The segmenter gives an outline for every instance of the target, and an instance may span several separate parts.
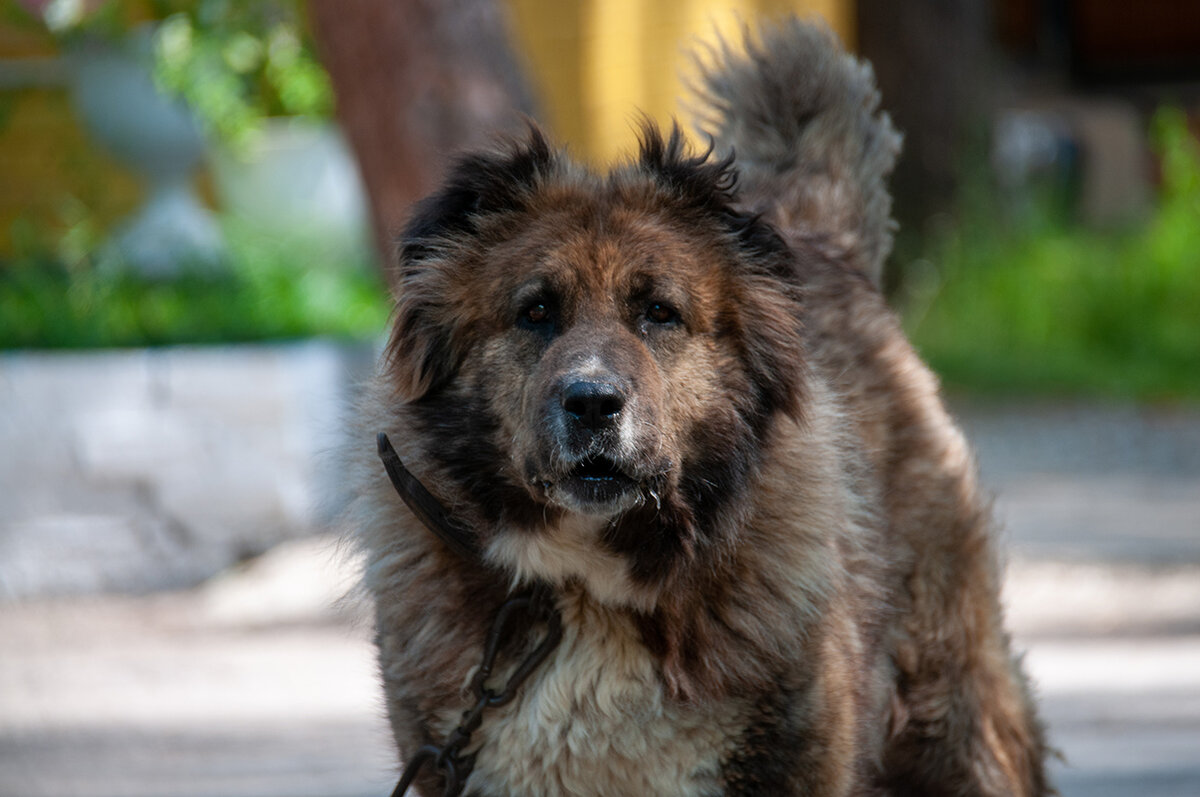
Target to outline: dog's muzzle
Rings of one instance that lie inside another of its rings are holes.
[[[621,506],[624,498],[638,488],[639,482],[633,467],[624,461],[624,452],[630,448],[629,441],[623,440],[629,428],[630,390],[620,380],[608,374],[572,375],[562,380],[547,409],[557,416],[551,426],[556,429],[556,446],[560,453],[561,468],[552,490],[559,501],[576,510],[602,513]]]

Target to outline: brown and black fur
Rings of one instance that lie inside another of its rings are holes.
[[[841,52],[825,30],[792,21],[764,31],[745,57],[722,52],[704,77],[705,123],[716,152],[690,154],[677,130],[665,137],[647,123],[638,158],[602,176],[586,172],[555,151],[540,133],[461,160],[442,190],[419,205],[400,242],[396,319],[384,362],[359,419],[362,454],[350,520],[368,555],[366,582],[376,601],[378,641],[389,714],[401,756],[443,738],[460,716],[493,608],[525,582],[551,584],[564,617],[565,641],[512,705],[488,718],[476,736],[479,756],[468,794],[937,795],[1035,795],[1048,793],[1043,735],[1001,622],[991,522],[969,451],[876,287],[890,244],[889,200],[882,184],[900,143],[878,105],[869,70]],[[465,561],[448,550],[408,513],[369,454],[374,432],[387,431],[411,470],[480,539],[485,561]],[[423,794],[441,793],[435,778],[426,777]]]

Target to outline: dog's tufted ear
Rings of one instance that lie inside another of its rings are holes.
[[[733,237],[737,245],[744,253],[761,261],[762,265],[777,269],[779,276],[790,277],[793,271],[788,254],[788,247],[773,227],[761,219],[761,214],[748,212],[740,206],[736,153],[731,152],[723,158],[715,159],[712,142],[706,151],[695,155],[690,154],[678,124],[673,124],[666,140],[651,121],[645,119],[639,132],[640,150],[638,165],[679,205],[704,215]]]
[[[697,155],[690,154],[682,132],[673,122],[668,138],[664,139],[661,132],[651,120],[643,119],[638,134],[640,146],[637,166],[652,178],[675,199],[683,205],[720,215],[731,205],[736,194],[737,178],[733,154],[718,160],[712,158],[712,147]]]
[[[464,306],[454,298],[462,291],[476,254],[487,248],[485,222],[489,217],[521,211],[542,180],[557,169],[558,160],[541,131],[531,122],[526,140],[511,140],[499,151],[469,154],[457,160],[442,188],[417,204],[411,218],[398,241],[395,286],[397,301],[391,335],[385,353],[385,363],[403,400],[416,401],[453,377],[470,342],[471,319],[463,316]]]
[[[525,140],[508,139],[495,151],[466,154],[454,163],[442,188],[416,205],[414,212],[399,241],[399,263],[402,279],[406,270],[441,253],[446,245],[477,232],[479,222],[490,214],[519,210],[542,179],[556,171],[558,159],[541,130],[531,122]]]

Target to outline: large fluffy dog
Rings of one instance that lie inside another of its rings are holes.
[[[548,585],[562,617],[563,640],[509,704],[486,712],[469,746],[478,752],[466,791],[480,795],[1026,795],[1046,793],[1043,738],[1001,622],[988,513],[966,444],[939,402],[935,381],[911,350],[876,287],[890,244],[889,200],[882,183],[899,145],[865,67],[841,52],[826,31],[793,22],[764,31],[745,57],[723,53],[705,75],[706,123],[719,154],[690,155],[676,131],[665,137],[646,124],[638,158],[601,177],[572,164],[534,131],[524,141],[460,160],[444,188],[419,206],[400,243],[396,325],[364,412],[352,520],[368,554],[367,584],[377,603],[378,644],[389,715],[401,756],[446,738],[472,701],[467,690],[495,611],[509,593],[532,583]],[[423,527],[396,496],[369,448],[375,431],[388,432],[408,466],[455,521],[472,530],[483,555],[465,560]],[[420,777],[426,794],[441,792],[432,769]]]

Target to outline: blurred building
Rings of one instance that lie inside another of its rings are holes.
[[[1050,70],[1066,67],[1076,83],[1091,86],[1167,81],[1195,81],[1200,79],[1200,4],[1190,0],[1143,0],[1134,4],[1105,0],[995,0],[997,40],[1012,53]]]

